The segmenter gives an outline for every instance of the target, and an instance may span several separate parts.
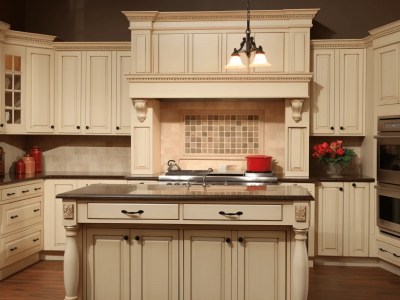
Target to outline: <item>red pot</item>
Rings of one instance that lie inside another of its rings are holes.
[[[259,155],[249,155],[251,156],[246,156],[247,164],[247,172],[270,172],[271,170],[272,162],[272,158],[271,156]]]

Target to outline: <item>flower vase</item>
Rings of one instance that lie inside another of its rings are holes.
[[[343,177],[342,174],[343,169],[343,165],[339,163],[329,163],[328,174],[329,175],[334,178],[338,178]]]

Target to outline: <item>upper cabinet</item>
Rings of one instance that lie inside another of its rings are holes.
[[[360,136],[364,135],[365,93],[365,47],[362,41],[345,42],[341,41],[330,41],[313,41],[312,46],[312,69],[314,76],[312,83],[311,102],[311,135],[327,135]]]
[[[79,43],[55,43],[56,69],[56,133],[81,134],[129,134],[130,122],[130,100],[128,96],[128,84],[124,74],[130,73],[130,49],[128,43],[99,44]]]

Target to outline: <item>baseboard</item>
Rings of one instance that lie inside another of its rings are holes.
[[[371,258],[345,257],[315,257],[314,260],[314,265],[333,266],[341,266],[362,267],[380,267],[380,260],[376,258]]]
[[[8,266],[7,266],[0,270],[0,280],[2,280],[5,278],[10,276],[27,267],[39,261],[39,253],[36,253],[23,259]]]
[[[64,251],[43,251],[41,252],[40,253],[40,260],[46,260],[63,261],[64,259]]]
[[[397,275],[400,276],[400,267],[396,265],[394,265],[388,262],[381,260],[380,263],[380,267],[385,270]]]

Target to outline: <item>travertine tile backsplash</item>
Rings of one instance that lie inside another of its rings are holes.
[[[210,167],[216,170],[246,170],[245,158],[246,154],[263,154],[273,156],[275,172],[282,173],[284,165],[284,145],[285,141],[284,120],[285,105],[282,99],[270,100],[250,100],[244,101],[214,99],[210,100],[170,100],[161,102],[161,155],[162,169],[166,170],[168,160],[175,159],[183,169],[206,169]]]

